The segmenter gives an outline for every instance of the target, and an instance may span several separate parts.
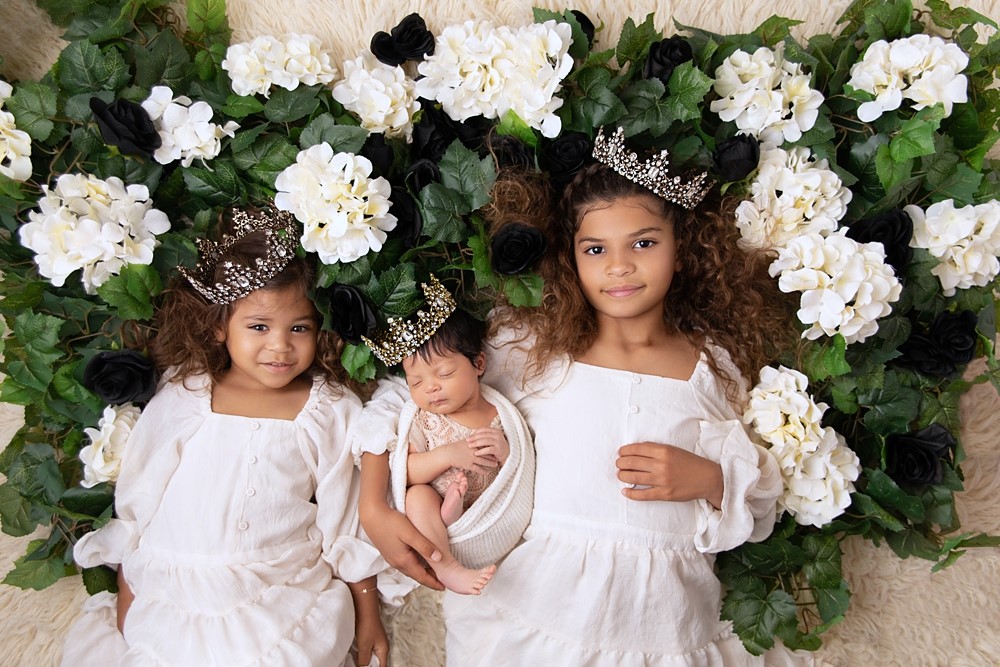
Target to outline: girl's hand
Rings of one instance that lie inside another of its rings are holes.
[[[501,429],[489,427],[483,427],[473,432],[467,439],[471,446],[475,447],[477,455],[486,457],[496,461],[498,465],[504,465],[510,453],[510,446]]]
[[[372,654],[377,657],[380,665],[385,667],[389,665],[388,659],[389,641],[376,606],[375,614],[359,613],[356,617],[356,643],[358,652],[357,663],[359,667],[364,667],[370,664]],[[377,596],[377,592],[369,593]]]
[[[483,454],[478,450],[483,446],[475,441],[471,435],[466,439],[455,441],[443,446],[448,448],[448,455],[451,466],[465,470],[483,474],[499,465],[497,461]]]
[[[119,632],[123,634],[123,629],[128,611],[134,599],[134,595],[126,581],[124,574],[124,566],[120,564],[118,570],[117,576],[118,590],[116,601],[117,609],[117,627]]]
[[[383,503],[362,504],[360,515],[362,525],[370,540],[389,564],[424,586],[443,591],[444,587],[425,563],[441,561],[442,556],[433,543],[421,534],[403,514]]]
[[[623,488],[623,495],[633,500],[654,500],[685,501],[705,498],[716,508],[721,508],[724,488],[721,466],[715,462],[683,449],[670,445],[645,442],[626,445],[620,448],[616,464],[619,480],[625,483],[644,486],[649,488]]]

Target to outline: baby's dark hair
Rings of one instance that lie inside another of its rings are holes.
[[[477,359],[482,352],[487,328],[485,323],[477,319],[465,311],[457,308],[426,342],[417,349],[416,353],[423,361],[429,361],[432,355],[444,355],[450,353],[459,353],[468,358],[473,365],[477,364]]]

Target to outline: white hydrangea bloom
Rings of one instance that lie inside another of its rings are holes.
[[[62,286],[69,275],[79,269],[83,270],[82,282],[87,293],[93,294],[112,275],[117,275],[126,264],[150,265],[157,242],[155,236],[169,230],[170,224],[164,212],[153,208],[146,185],[126,185],[119,179],[111,176],[105,181],[91,175],[65,174],[58,177],[54,188],[42,185],[43,195],[38,203],[39,211],[29,211],[29,222],[19,229],[21,244],[37,253],[35,259],[41,275],[57,286]]]
[[[230,120],[223,126],[211,122],[214,112],[208,103],[201,101],[192,103],[191,99],[185,96],[174,97],[169,87],[156,86],[151,89],[151,94],[142,104],[153,122],[161,139],[161,145],[154,153],[153,158],[161,164],[168,164],[180,159],[183,167],[189,167],[195,159],[208,160],[218,155],[221,150],[221,139],[225,136],[233,137],[240,124]]]
[[[275,204],[278,209],[292,212],[304,226],[301,242],[306,251],[316,252],[323,263],[352,262],[372,250],[380,251],[387,237],[387,232],[395,228],[398,219],[389,213],[391,186],[383,177],[371,178],[372,164],[367,158],[349,153],[334,153],[330,145],[324,142],[299,152],[295,162],[279,174],[276,180]]]
[[[890,42],[879,40],[870,45],[861,60],[851,67],[851,77],[847,85],[874,95],[876,99],[860,104],[857,117],[864,122],[870,122],[880,117],[884,112],[899,109],[903,99],[912,100],[915,110],[938,104],[943,104],[946,116],[950,116],[954,104],[967,102],[968,81],[965,75],[960,74],[968,64],[968,56],[956,45],[936,36],[919,34]]]
[[[140,414],[140,409],[128,403],[117,406],[107,406],[96,428],[86,428],[85,433],[90,439],[92,443],[80,449],[79,456],[84,465],[84,478],[81,482],[81,486],[90,488],[101,482],[116,482],[120,472],[122,456],[129,437]]]
[[[412,136],[414,114],[420,109],[413,80],[407,77],[402,67],[386,65],[377,60],[369,51],[356,59],[345,62],[343,66],[344,78],[332,88],[332,96],[347,109],[358,116],[363,127],[371,132],[382,132],[388,137],[404,137],[409,142]]]
[[[489,21],[471,21],[447,27],[437,38],[434,52],[417,66],[422,77],[416,83],[417,96],[440,101],[444,110],[452,119],[460,121],[479,115],[489,118],[500,118],[508,111],[513,111],[530,126],[540,130],[545,137],[556,137],[561,130],[561,121],[554,113],[564,102],[557,96],[563,79],[572,68],[572,59],[567,52],[573,40],[569,24],[552,21],[514,29],[507,27],[495,28]]]
[[[779,249],[798,236],[810,233],[829,234],[837,229],[839,220],[844,216],[852,196],[835,172],[829,169],[827,159],[815,160],[808,148],[796,147],[787,150],[771,147],[762,147],[757,174],[751,184],[749,199],[741,202],[735,213],[743,247]]]
[[[822,526],[841,514],[850,503],[850,494],[860,473],[860,460],[846,445],[844,439],[831,428],[821,426],[823,414],[828,406],[814,401],[807,391],[808,379],[800,372],[783,366],[778,368],[766,367],[760,372],[760,381],[750,393],[750,401],[743,418],[745,423],[750,424],[757,439],[765,444],[776,458],[784,480],[784,491],[778,506],[793,515],[798,524]]]
[[[710,103],[710,109],[726,121],[733,121],[743,133],[751,134],[762,141],[779,145],[785,141],[794,142],[815,125],[819,108],[824,102],[823,94],[809,86],[810,77],[803,72],[800,64],[784,59],[783,45],[774,50],[761,46],[752,55],[740,49],[724,60],[715,73],[714,90],[721,98]]]
[[[780,289],[787,293],[795,291],[802,292],[797,316],[802,323],[810,326],[802,335],[808,339],[842,334],[848,344],[864,341],[878,330],[877,320],[891,313],[891,304],[899,299],[901,286],[890,265],[885,263],[885,254],[881,243],[861,244],[847,237],[847,228],[825,237],[817,233],[809,233],[792,240],[781,250],[769,270],[772,276],[780,275],[778,283]]]
[[[914,222],[914,233],[909,246],[927,249],[939,262],[931,272],[939,278],[945,296],[953,296],[957,289],[988,285],[1000,272],[1000,202],[994,200],[978,205],[970,205],[956,209],[952,198],[931,205],[926,211],[915,205],[909,205],[904,208]]]
[[[268,35],[256,37],[251,42],[234,44],[228,48],[221,67],[229,73],[233,90],[239,95],[260,94],[268,98],[272,86],[279,86],[292,91],[301,84],[309,85],[328,84],[338,75],[328,53],[324,51],[318,37],[291,33],[278,38]]]
[[[0,174],[16,181],[24,181],[30,178],[32,172],[31,153],[31,138],[26,132],[17,129],[15,116],[8,111],[3,110],[4,103],[13,93],[13,87],[7,82],[0,79]]]

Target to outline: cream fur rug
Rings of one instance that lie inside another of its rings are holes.
[[[826,645],[814,656],[818,666],[913,665],[971,667],[1000,664],[1000,549],[970,551],[948,570],[931,575],[927,561],[900,561],[887,547],[877,548],[858,539],[846,542],[845,569],[854,595],[847,620],[827,634]],[[259,34],[316,33],[338,61],[358,56],[374,32],[391,28],[406,14],[418,10],[433,31],[466,18],[484,18],[516,26],[530,21],[532,4],[557,9],[578,8],[606,27],[603,44],[614,43],[626,16],[641,20],[654,10],[659,28],[672,35],[671,16],[682,23],[722,33],[747,32],[774,13],[805,21],[795,32],[800,37],[834,30],[836,17],[850,4],[849,0],[728,0],[682,1],[622,0],[558,2],[551,0],[407,0],[227,0],[235,41],[245,41]],[[0,585],[0,664],[4,667],[36,667],[60,663],[60,641],[87,594],[76,576],[38,593]],[[1000,533],[1000,448],[1000,398],[989,384],[974,387],[963,399],[966,490],[957,501],[964,530]],[[61,48],[57,31],[33,2],[27,0],[0,0],[0,74],[7,80],[38,78],[47,71]],[[389,627],[394,632],[393,661],[395,666],[430,667],[443,664],[443,632],[437,617],[437,599],[424,590],[413,595],[406,605],[388,615]],[[15,558],[22,556],[27,538],[15,539],[0,534],[0,577],[6,574]],[[22,420],[20,410],[0,404],[0,445],[5,445]],[[1000,0],[953,0],[1000,21]]]

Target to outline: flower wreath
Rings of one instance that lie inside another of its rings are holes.
[[[431,273],[441,277],[464,306],[482,314],[498,297],[519,308],[539,305],[542,283],[531,267],[545,249],[538,231],[514,221],[490,231],[483,218],[500,165],[538,171],[559,187],[588,161],[597,126],[616,125],[637,145],[669,149],[673,163],[712,171],[725,190],[742,198],[734,223],[747,247],[769,247],[778,286],[799,296],[804,353],[761,371],[744,418],[755,438],[774,452],[786,480],[777,524],[770,539],[719,555],[717,570],[728,591],[722,609],[752,653],[764,652],[779,637],[790,648],[816,649],[823,632],[847,611],[849,592],[840,567],[840,540],[855,534],[946,567],[969,546],[999,544],[993,536],[959,533],[953,495],[962,489],[959,397],[971,384],[988,381],[1000,389],[994,297],[1000,265],[1000,173],[988,155],[998,136],[1000,43],[992,19],[936,0],[916,14],[909,0],[857,0],[840,20],[838,32],[797,41],[789,30],[798,22],[775,16],[747,35],[721,35],[677,24],[678,34],[665,38],[649,15],[640,23],[628,19],[614,48],[596,49],[594,23],[581,12],[535,10],[535,23],[517,28],[470,20],[433,34],[416,13],[372,39],[370,52],[335,65],[314,36],[291,34],[232,45],[222,0],[188,0],[186,32],[161,2],[113,0],[93,6],[101,17],[75,16],[59,2],[45,3],[70,42],[46,78],[0,86],[0,251],[4,257],[1,401],[25,405],[26,423],[0,457],[0,518],[5,533],[22,536],[49,524],[50,537],[32,542],[3,583],[41,589],[72,571],[71,544],[110,518],[120,452],[155,379],[144,350],[128,350],[129,330],[149,324],[166,278],[195,259],[195,239],[207,237],[222,208],[273,203],[302,224],[301,248],[319,263],[315,297],[325,323],[347,341],[341,361],[355,380],[372,380],[381,371],[361,338],[389,317],[405,317],[420,305],[418,283]],[[113,573],[97,567],[82,571],[88,591],[114,588]],[[961,373],[976,358],[986,358],[986,372],[966,380]]]

